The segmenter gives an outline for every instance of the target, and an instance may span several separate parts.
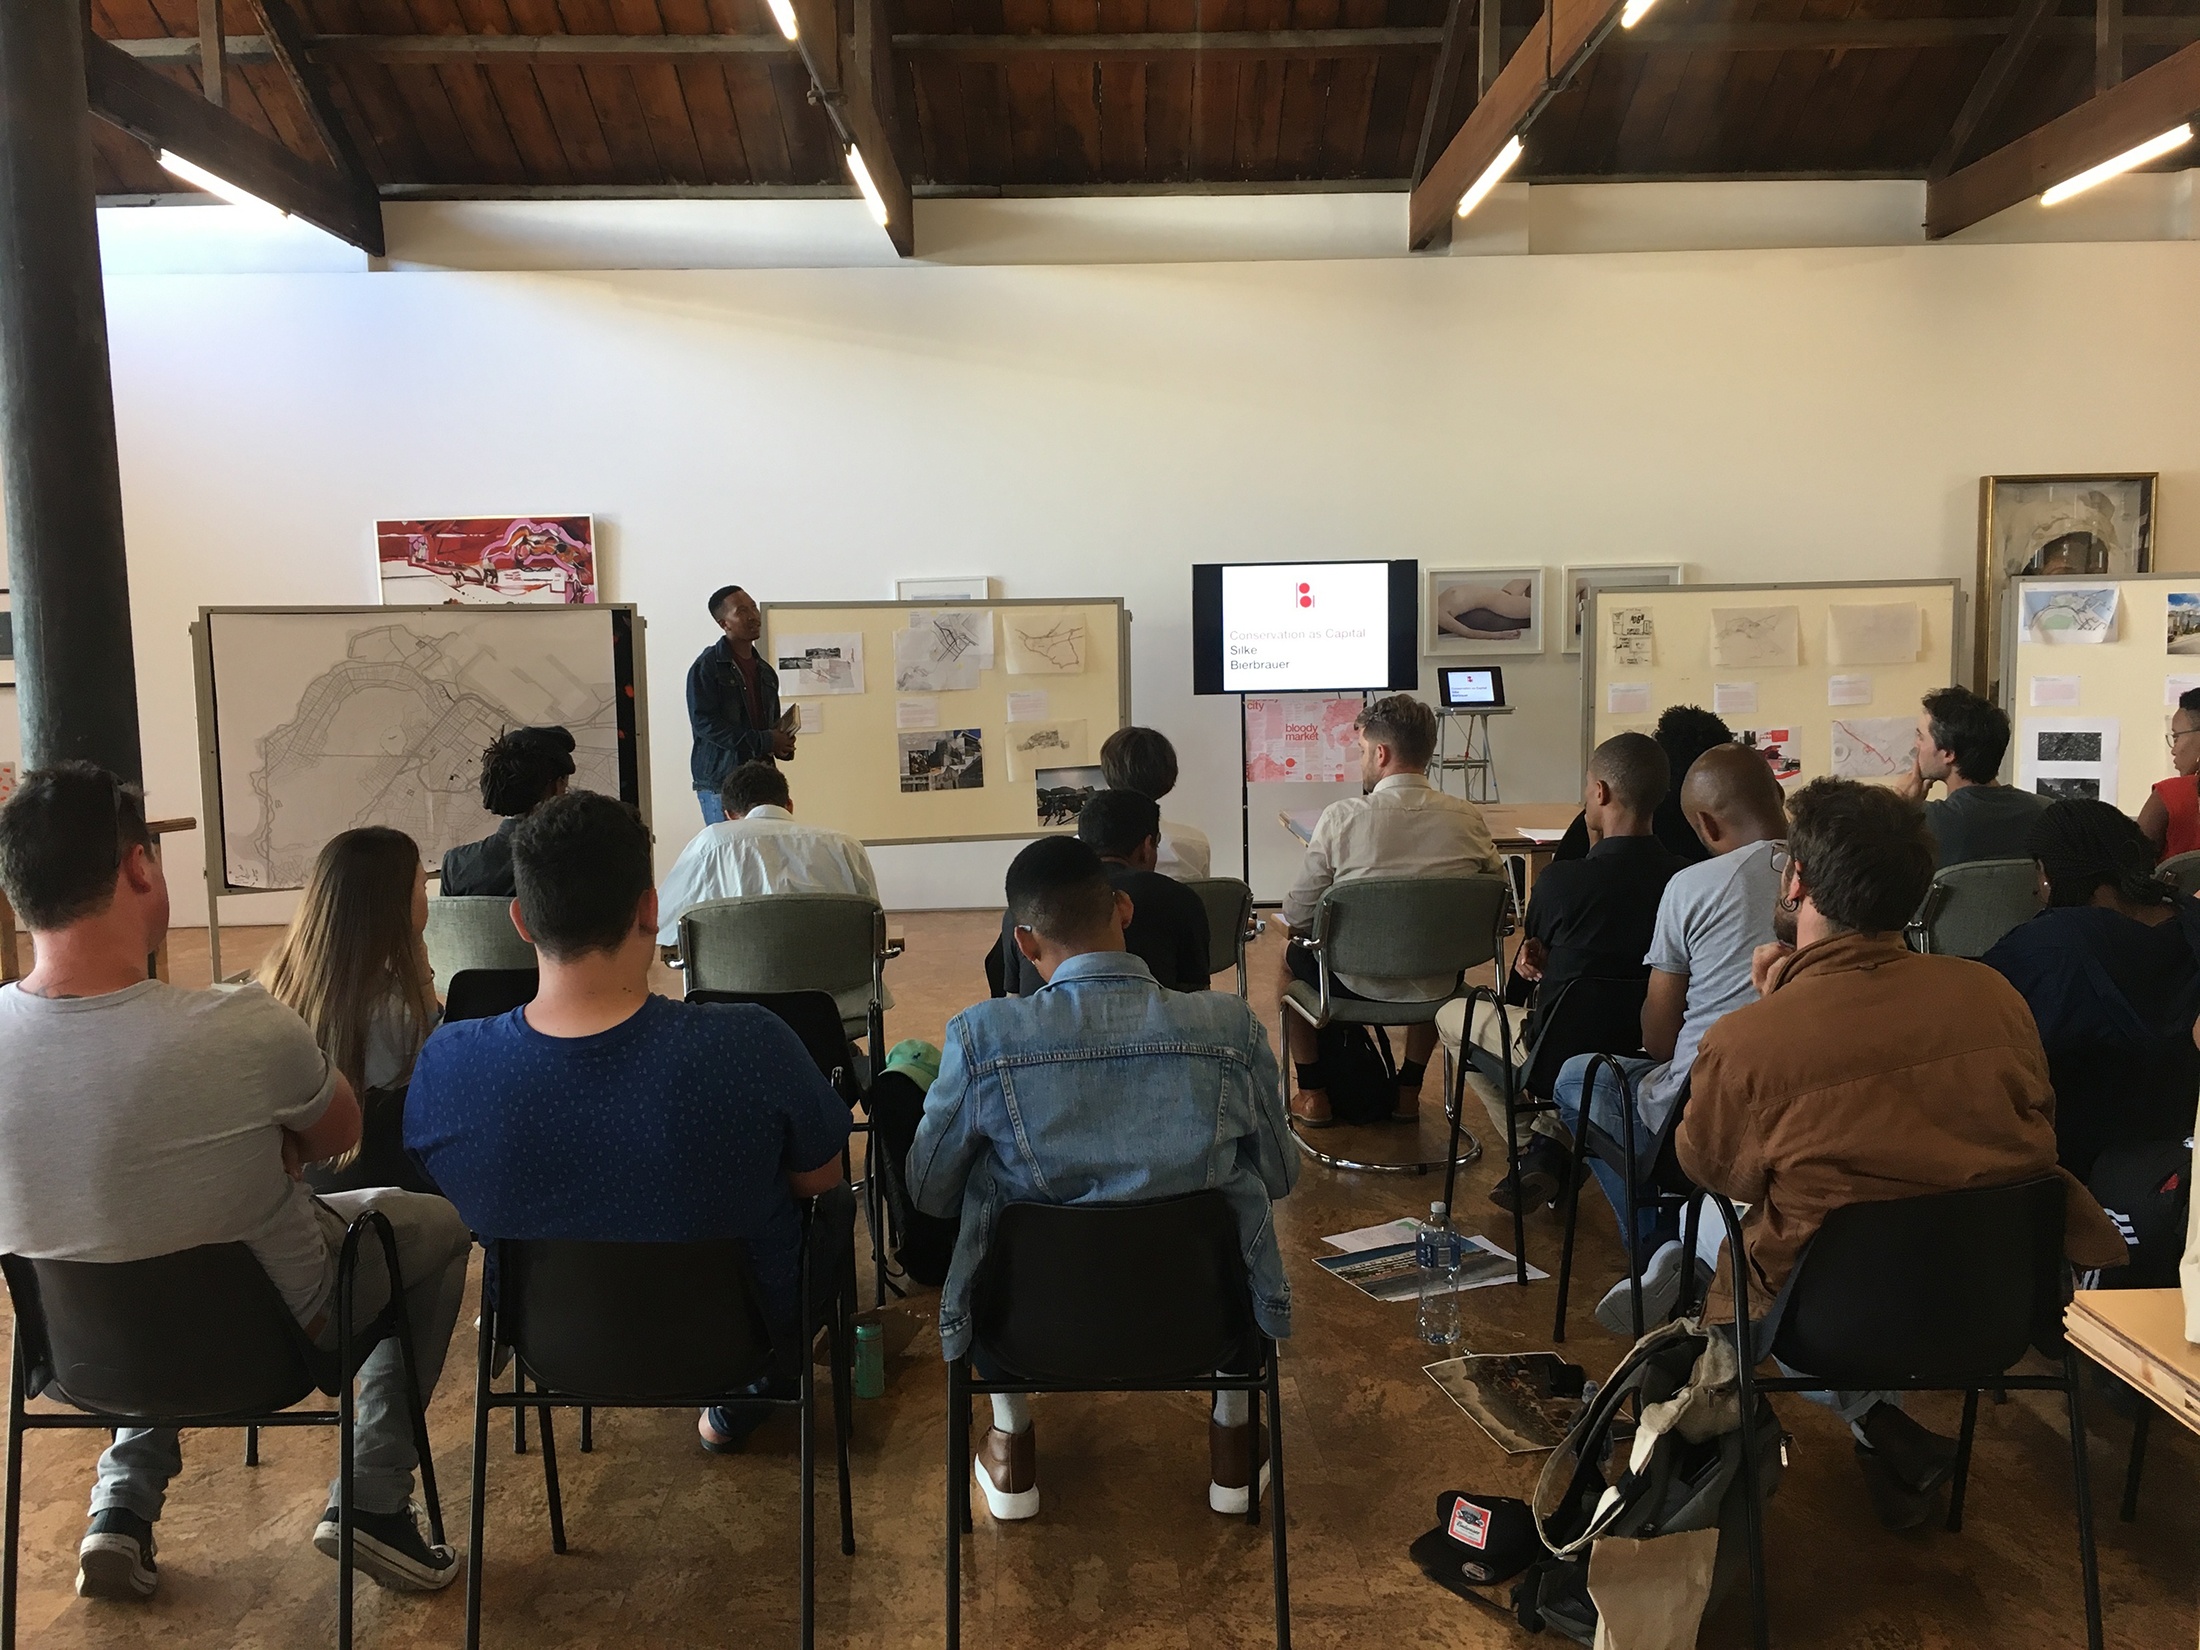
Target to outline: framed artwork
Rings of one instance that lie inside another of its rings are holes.
[[[1564,588],[1570,598],[1561,653],[1572,655],[1581,652],[1582,634],[1590,593],[1595,590],[1679,585],[1684,583],[1684,564],[1610,564],[1566,567]]]
[[[1542,652],[1543,568],[1480,568],[1424,571],[1423,602],[1424,654],[1433,657],[1470,657],[1491,654],[1529,654]]]
[[[505,604],[585,605],[597,601],[597,575],[592,516],[580,515],[376,521],[377,557],[384,605]]]
[[[1980,521],[1976,592],[1974,688],[1992,699],[1999,693],[2002,604],[2009,579],[2034,573],[2113,578],[2152,571],[2155,538],[2157,473],[2091,475],[1989,476],[1980,479]]]

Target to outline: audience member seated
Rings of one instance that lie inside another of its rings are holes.
[[[1175,788],[1179,773],[1177,756],[1169,739],[1156,729],[1127,726],[1110,735],[1101,746],[1100,761],[1104,781],[1110,789],[1133,792],[1158,803]],[[1162,820],[1156,869],[1163,875],[1178,879],[1206,878],[1210,875],[1211,845],[1205,833],[1188,824]]]
[[[760,1006],[685,1004],[653,995],[648,987],[658,921],[649,832],[629,804],[580,791],[545,803],[513,835],[517,925],[538,954],[542,985],[533,1001],[498,1018],[446,1023],[429,1040],[417,1062],[406,1105],[405,1141],[480,1238],[682,1243],[730,1239],[745,1241],[774,1321],[779,1383],[799,1376],[801,1198],[820,1198],[813,1249],[813,1298],[820,1312],[849,1277],[854,1202],[841,1183],[850,1114],[786,1024]],[[706,1449],[736,1450],[769,1410],[740,1405],[704,1412],[698,1430]]]
[[[1752,1206],[1743,1228],[1753,1313],[1768,1309],[1826,1216],[1850,1204],[2020,1183],[2056,1169],[2055,1100],[2046,1058],[2023,999],[1987,966],[1964,959],[1913,954],[1903,946],[1902,930],[1935,872],[1935,841],[1914,803],[1885,788],[1820,778],[1796,794],[1781,888],[1782,936],[1757,959],[1763,1000],[1736,1010],[1705,1036],[1675,1143],[1681,1169],[1700,1185]],[[1933,1494],[1951,1473],[1956,1445],[1909,1420],[1894,1392],[1813,1393],[1850,1423],[1873,1505],[1889,1528],[1912,1528],[1933,1515]],[[2068,1186],[2066,1240],[2070,1257],[2083,1267],[2122,1264],[2126,1245],[2092,1197],[2074,1182]],[[1732,1316],[1723,1273],[1710,1310]]]
[[[1935,842],[1939,867],[1976,861],[2028,857],[2028,832],[2047,799],[1998,782],[2011,734],[2010,720],[1998,706],[1962,687],[1952,686],[1927,694],[1922,701],[1911,771],[1891,788],[1912,801],[1924,800],[1932,783],[1945,784],[1946,797],[1924,802],[1925,821]]]
[[[2154,847],[2158,860],[2200,849],[2200,687],[2181,693],[2166,736],[2174,776],[2156,783],[2138,815],[2137,825]]]
[[[1125,936],[1127,950],[1144,962],[1159,984],[1173,991],[1202,991],[1209,988],[1209,934],[1205,906],[1195,893],[1155,870],[1160,825],[1158,807],[1149,798],[1131,791],[1107,790],[1088,798],[1078,816],[1076,836],[1099,856],[1111,885],[1131,902]],[[1004,913],[1000,943],[1003,976],[1017,996],[1033,996],[1045,982],[1032,961],[1019,949],[1013,912]]]
[[[1338,801],[1324,810],[1310,838],[1300,875],[1283,902],[1281,915],[1293,939],[1309,935],[1321,896],[1333,885],[1358,879],[1503,875],[1503,866],[1479,807],[1434,788],[1425,774],[1436,744],[1436,716],[1425,703],[1402,693],[1370,703],[1355,721],[1361,748],[1362,797]],[[1311,1127],[1327,1127],[1334,1121],[1316,1031],[1288,1011],[1283,1018],[1299,1091],[1291,1102],[1292,1114]],[[1428,1001],[1450,993],[1456,982],[1450,977],[1378,977],[1334,974],[1333,995],[1384,1002]],[[1394,1117],[1417,1118],[1420,1084],[1439,1035],[1433,1022],[1407,1028]],[[1293,942],[1285,947],[1282,983],[1318,983],[1318,962],[1310,948]]]
[[[1234,993],[1169,993],[1124,945],[1130,904],[1088,845],[1052,836],[1025,847],[1008,868],[1006,894],[1016,943],[1047,983],[1033,996],[983,1002],[954,1017],[907,1164],[910,1195],[923,1213],[962,1221],[939,1307],[938,1330],[948,1360],[971,1350],[970,1291],[998,1209],[1011,1202],[1109,1204],[1220,1188],[1235,1209],[1259,1328],[1279,1340],[1290,1331],[1290,1300],[1270,1208],[1295,1185],[1299,1163],[1283,1116],[1277,1064],[1260,1020]],[[1028,1519],[1039,1511],[1036,1449],[1028,1398],[1002,1394],[973,1464],[976,1484],[997,1520]],[[1210,1507],[1242,1515],[1268,1482],[1266,1437],[1255,1437],[1245,1392],[1216,1393],[1210,1434]]]
[[[1584,977],[1643,979],[1664,889],[1685,864],[1655,836],[1653,821],[1670,787],[1667,755],[1655,739],[1629,731],[1609,738],[1591,753],[1584,782],[1584,813],[1592,843],[1586,858],[1550,865],[1534,884],[1512,972],[1538,984],[1534,1007],[1525,1013],[1510,1008],[1512,1053],[1518,1061],[1541,1030],[1543,1016],[1571,982]],[[1570,1159],[1563,1129],[1547,1110],[1522,1114],[1515,1123],[1520,1179],[1509,1173],[1488,1194],[1498,1208],[1510,1211],[1523,1196],[1531,1208],[1552,1201],[1563,1187]],[[1479,1004],[1474,1041],[1485,1054],[1501,1061],[1505,1047],[1488,1004]],[[1502,1093],[1476,1073],[1471,1078],[1500,1137],[1506,1122]],[[1439,1016],[1439,1031],[1455,1050],[1466,1004],[1454,1003]],[[1634,1047],[1631,1022],[1626,1046]]]
[[[319,1193],[391,1184],[415,1191],[435,1190],[402,1150],[402,1092],[421,1046],[440,1018],[424,937],[428,906],[425,871],[414,839],[392,828],[364,827],[342,833],[323,846],[284,939],[262,964],[258,978],[270,994],[299,1013],[332,1065],[347,1079],[361,1103],[362,1143],[354,1151],[307,1172],[307,1183]]]
[[[1660,843],[1684,864],[1695,864],[1711,856],[1681,810],[1679,783],[1703,752],[1734,741],[1732,731],[1720,716],[1692,705],[1669,706],[1660,716],[1653,735],[1666,755],[1673,782],[1654,815],[1652,832]],[[1554,851],[1554,863],[1584,858],[1592,847],[1585,811],[1576,817]]]
[[[1766,761],[1754,750],[1730,743],[1707,752],[1691,767],[1681,787],[1684,812],[1713,858],[1674,874],[1660,900],[1648,954],[1649,986],[1642,1014],[1643,1056],[1620,1060],[1634,1095],[1639,1173],[1648,1174],[1685,1091],[1702,1038],[1724,1015],[1756,998],[1751,962],[1756,949],[1773,938],[1785,817],[1783,794]],[[1632,1238],[1643,1270],[1646,1323],[1664,1321],[1680,1288],[1684,1259],[1676,1228],[1645,1207]],[[1589,1108],[1592,1122],[1615,1142],[1623,1140],[1620,1095],[1607,1067],[1599,1066]],[[1578,1129],[1590,1056],[1569,1059],[1554,1086],[1554,1100],[1567,1127]],[[1632,1321],[1629,1279],[1614,1284],[1596,1308],[1599,1322],[1616,1333],[1628,1333]],[[1592,1171],[1618,1217],[1624,1220],[1626,1182],[1616,1168],[1592,1157]]]
[[[336,1350],[335,1266],[349,1221],[372,1208],[393,1227],[424,1398],[436,1385],[463,1294],[469,1244],[465,1225],[443,1199],[385,1188],[314,1198],[298,1180],[299,1166],[344,1154],[359,1141],[360,1117],[353,1087],[297,1015],[257,986],[194,992],[146,977],[146,960],[168,931],[169,897],[137,789],[86,763],[65,763],[27,774],[0,814],[0,887],[34,937],[36,965],[22,981],[0,988],[0,1253],[121,1264],[213,1244],[246,1243],[292,1313],[320,1347]],[[410,1504],[417,1461],[396,1340],[379,1345],[361,1368],[355,1432],[355,1562],[381,1585],[401,1590],[435,1590],[459,1574],[453,1550],[427,1542]],[[182,1457],[175,1429],[123,1427],[100,1458],[75,1587],[82,1596],[126,1600],[151,1596],[158,1582],[154,1529]],[[376,1243],[362,1247],[354,1319],[363,1325],[388,1304],[389,1281]],[[336,1485],[312,1542],[332,1559],[338,1555]]]
[[[2047,909],[2006,934],[1983,959],[2021,993],[2039,1030],[2053,1087],[2059,1162],[2078,1178],[2090,1180],[2104,1150],[2185,1139],[2193,1131],[2195,1094],[2200,1092],[2200,1055],[2190,1033],[2200,1010],[2200,904],[2154,878],[2154,847],[2131,820],[2106,801],[2073,799],[2055,802],[2037,817],[2028,840],[2047,890]]]
[[[515,897],[511,866],[511,837],[521,820],[542,802],[565,792],[574,769],[575,736],[562,726],[515,729],[502,735],[484,751],[479,785],[483,808],[503,817],[504,823],[488,838],[448,850],[441,863],[441,893],[446,896]]]

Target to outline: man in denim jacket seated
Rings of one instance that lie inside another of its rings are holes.
[[[940,1300],[939,1329],[945,1357],[957,1360],[971,1349],[970,1289],[999,1211],[1010,1202],[1110,1204],[1220,1188],[1235,1209],[1258,1325],[1274,1339],[1289,1335],[1290,1297],[1272,1225],[1271,1200],[1289,1194],[1299,1170],[1282,1109],[1279,1068],[1263,1027],[1244,1001],[1230,994],[1166,992],[1123,941],[1132,901],[1112,887],[1096,854],[1079,840],[1054,836],[1029,845],[1012,863],[1005,883],[1016,943],[1047,983],[1033,996],[983,1002],[954,1017],[908,1161],[909,1192],[925,1214],[961,1218],[960,1234]],[[998,1394],[973,1472],[995,1519],[1028,1519],[1039,1511],[1035,1449],[1028,1397]],[[1215,1394],[1209,1506],[1241,1516],[1268,1480],[1266,1436],[1256,1437],[1245,1392]]]

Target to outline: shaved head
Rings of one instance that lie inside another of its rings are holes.
[[[1764,756],[1754,748],[1726,744],[1704,752],[1689,769],[1682,786],[1680,799],[1684,815],[1714,853],[1762,839],[1784,837],[1786,830],[1785,798]]]

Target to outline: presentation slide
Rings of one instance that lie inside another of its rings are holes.
[[[1223,691],[1235,693],[1318,691],[1384,686],[1389,678],[1390,626],[1390,566],[1386,561],[1361,562],[1231,565],[1222,566]]]

